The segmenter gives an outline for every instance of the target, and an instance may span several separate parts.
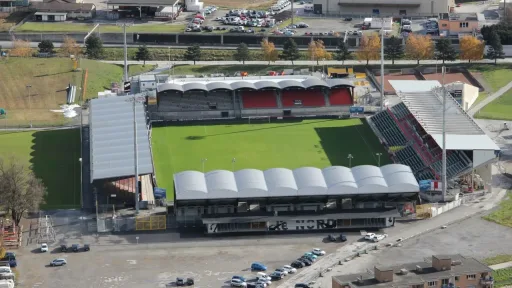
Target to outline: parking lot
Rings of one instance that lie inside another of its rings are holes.
[[[327,243],[324,239],[327,233],[315,234],[259,235],[218,238],[184,236],[177,233],[139,234],[95,236],[81,236],[77,233],[72,233],[72,229],[68,229],[66,234],[59,233],[57,242],[50,246],[50,253],[40,253],[37,244],[32,244],[17,253],[20,279],[20,287],[96,287],[100,288],[127,287],[161,287],[174,286],[175,277],[193,277],[196,283],[195,287],[229,287],[229,281],[233,275],[244,276],[249,279],[255,278],[255,272],[251,272],[249,268],[252,262],[261,262],[268,266],[269,273],[293,261],[314,248],[321,248],[329,254],[345,244],[339,243]],[[60,252],[60,243],[69,246],[74,243],[92,243],[90,252]],[[62,267],[47,267],[50,261],[56,258],[65,258],[69,264]],[[347,243],[361,238],[358,233],[349,233]]]

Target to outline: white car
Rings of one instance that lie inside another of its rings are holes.
[[[67,261],[65,259],[59,258],[58,259],[54,259],[54,260],[50,262],[50,266],[62,266],[67,264]]]
[[[270,280],[262,279],[258,279],[256,283],[257,284],[263,285],[265,287],[270,286],[272,282]]]
[[[282,268],[278,268],[274,270],[281,273],[285,276],[289,275],[288,274],[288,271],[286,269]]]
[[[44,244],[41,244],[40,251],[43,252],[48,252],[48,245],[46,243],[42,243]]]
[[[283,269],[287,271],[289,275],[290,274],[293,274],[297,272],[297,269],[290,266],[291,265],[286,265],[282,267],[284,268]]]
[[[387,234],[378,234],[374,236],[372,240],[374,242],[378,242],[386,238],[387,236]]]
[[[374,233],[367,233],[364,238],[365,240],[369,240],[372,241],[376,234]]]
[[[320,256],[322,256],[326,254],[326,252],[318,248],[314,248],[312,251],[313,254]]]
[[[231,286],[234,287],[245,287],[247,286],[246,282],[243,281],[239,279],[232,279],[231,282]]]
[[[258,272],[256,278],[258,280],[262,279],[266,281],[270,281],[271,279],[271,277],[263,272]]]

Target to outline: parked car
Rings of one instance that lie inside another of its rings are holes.
[[[288,274],[288,270],[283,268],[279,268],[275,269],[275,271],[280,272],[284,274],[284,276],[287,276]]]
[[[48,247],[47,243],[42,243],[40,249],[41,252],[48,252]]]
[[[298,28],[308,28],[309,26],[309,25],[303,22],[300,22],[295,25],[297,29]]]
[[[310,288],[309,285],[308,285],[304,283],[297,283],[296,285],[295,283],[295,288]]]
[[[90,251],[90,245],[88,244],[84,244],[83,250],[86,251]]]
[[[79,244],[73,244],[71,248],[73,252],[79,252],[80,248]]]
[[[60,248],[61,252],[67,252],[68,248],[66,245],[61,245]]]
[[[365,240],[373,240],[373,238],[374,238],[376,234],[374,233],[367,233],[364,237]]]
[[[188,286],[194,285],[194,279],[192,278],[187,278],[186,283]]]
[[[57,259],[55,259],[50,262],[50,266],[62,266],[67,264],[67,261],[65,259],[59,258]]]
[[[280,280],[284,278],[285,277],[284,273],[277,271],[274,271],[270,276],[272,281],[273,280]]]
[[[308,259],[304,258],[300,258],[300,259],[297,260],[301,262],[306,266],[311,266],[313,262]]]
[[[341,242],[346,242],[347,240],[346,236],[342,234],[340,234],[339,239]]]
[[[14,252],[6,252],[3,259],[1,260],[8,262],[10,268],[11,267],[16,267],[17,265],[16,256]]]
[[[299,269],[304,267],[306,265],[301,261],[295,260],[297,261],[293,261],[290,265],[291,267]]]
[[[271,277],[268,275],[262,272],[258,272],[256,276],[257,281],[258,280],[263,279],[267,281],[271,280]]]
[[[285,265],[281,268],[283,269],[289,274],[293,274],[297,272],[297,269],[289,265]]]
[[[185,281],[184,278],[179,277],[177,278],[176,279],[176,286],[183,286],[185,285]]]
[[[336,237],[330,234],[327,236],[327,240],[331,242],[336,242]]]
[[[258,271],[266,271],[267,269],[267,268],[264,264],[257,262],[255,262],[251,264],[251,270]]]
[[[268,279],[264,279],[264,278],[257,279],[257,283],[263,284],[267,286],[264,287],[271,285],[272,284],[271,279],[269,276]]]
[[[243,282],[247,282],[245,277],[241,276],[234,275],[236,276],[232,276],[232,280],[234,279],[238,279],[242,281]]]
[[[314,260],[315,260],[319,257],[318,256],[310,252],[306,252],[304,255],[305,257],[310,258]]]
[[[319,256],[322,256],[326,254],[326,252],[318,248],[314,248],[312,251],[312,254]]]
[[[237,278],[231,280],[231,287],[246,287],[247,285],[247,283],[239,279],[235,279]]]

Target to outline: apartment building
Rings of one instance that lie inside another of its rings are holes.
[[[456,36],[460,34],[468,34],[473,33],[479,30],[480,23],[484,23],[485,19],[484,14],[476,13],[443,13],[439,15],[439,31],[441,35],[450,36]]]
[[[359,274],[332,276],[332,288],[360,288],[358,287],[370,288],[454,288],[458,287],[463,288],[494,288],[494,280],[491,274],[492,269],[477,260],[473,258],[468,258],[458,254],[456,255],[433,255],[431,259],[425,259],[425,261],[410,263],[389,267],[374,266],[373,277],[366,271]]]

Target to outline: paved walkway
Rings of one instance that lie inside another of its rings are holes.
[[[508,261],[510,262],[506,262],[494,265],[488,266],[494,270],[504,269],[507,268],[512,267],[512,261]]]
[[[240,69],[243,70],[243,66],[241,62],[235,61],[196,61],[196,65],[240,65]],[[317,66],[316,61],[302,60],[294,61],[294,65],[300,65]],[[344,61],[344,65],[366,65],[366,61],[348,60]],[[411,64],[415,65],[418,63],[414,60],[395,60],[395,65]],[[168,66],[170,61],[146,61],[146,64],[155,64],[159,66]],[[244,65],[268,65],[268,61],[246,61]],[[340,65],[342,61],[329,60],[331,61],[320,61],[319,65]],[[442,65],[442,61],[430,60],[424,60],[420,62],[421,65],[432,64]],[[292,66],[291,61],[276,61],[269,64],[272,65],[283,65]],[[194,65],[193,61],[172,61],[173,64],[185,64]],[[498,60],[498,63],[512,63],[512,57]],[[473,63],[494,63],[493,61],[485,59],[472,62]],[[121,61],[102,61],[108,63],[123,65],[125,61],[119,60]],[[380,60],[373,60],[368,62],[371,65],[376,65],[380,64]],[[452,64],[467,63],[469,62],[457,60],[446,64]],[[128,65],[135,64],[142,64],[142,61],[127,61]],[[385,65],[389,65],[393,62],[390,60],[384,60]]]
[[[473,117],[475,114],[488,104],[501,96],[506,92],[511,89],[512,89],[512,81],[506,85],[476,105],[471,107],[468,111],[468,114]]]

